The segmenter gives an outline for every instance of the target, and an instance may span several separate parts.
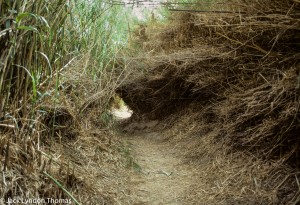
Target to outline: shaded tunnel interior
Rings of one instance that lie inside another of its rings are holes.
[[[200,103],[202,102],[206,102],[214,96],[210,88],[208,93],[204,89],[196,92],[192,89],[196,86],[192,83],[186,82],[183,78],[177,77],[169,78],[171,77],[165,77],[157,79],[141,79],[135,82],[128,84],[126,84],[118,88],[116,92],[125,102],[133,111],[135,117],[144,117],[152,120],[157,119],[159,120],[164,118],[175,113],[183,108],[187,106],[192,102],[196,101]],[[206,99],[203,101],[199,99]]]

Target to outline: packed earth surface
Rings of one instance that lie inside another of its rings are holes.
[[[132,187],[133,196],[132,199],[132,204],[137,205],[141,204],[158,205],[171,205],[184,204],[183,201],[184,192],[188,189],[190,183],[193,179],[193,170],[186,165],[184,165],[180,155],[176,147],[172,147],[167,143],[162,141],[160,133],[154,132],[144,134],[136,135],[128,139],[128,142],[132,144],[134,156],[136,156],[136,162],[140,167],[137,173],[133,174],[130,178],[130,183]]]
[[[0,204],[22,204],[17,200],[30,201],[26,204],[41,204],[32,201],[39,200],[49,204],[105,205],[300,205],[300,0],[209,0],[155,1],[51,0],[19,1],[5,0],[0,3]]]

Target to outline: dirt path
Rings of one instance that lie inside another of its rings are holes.
[[[132,198],[131,204],[136,205],[171,205],[184,204],[183,200],[184,193],[187,189],[192,179],[192,173],[186,165],[183,165],[180,154],[176,148],[170,146],[170,145],[163,142],[159,133],[147,133],[131,137],[127,140],[132,144],[132,151],[136,162],[141,168],[139,172],[137,171],[132,174],[130,181],[132,188]]]

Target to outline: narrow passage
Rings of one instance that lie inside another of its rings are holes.
[[[132,146],[132,151],[136,162],[140,169],[139,171],[135,171],[130,178],[130,181],[132,193],[132,204],[135,205],[180,205],[184,204],[183,196],[188,189],[189,185],[193,178],[193,175],[187,165],[184,165],[180,156],[180,152],[176,148],[171,146],[163,141],[160,133],[154,132],[132,136],[128,140]]]

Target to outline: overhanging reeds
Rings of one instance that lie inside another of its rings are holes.
[[[288,167],[293,167],[292,172],[297,172],[300,161],[299,156],[299,116],[299,89],[300,23],[300,2],[291,0],[262,1],[256,0],[250,1],[231,1],[228,7],[233,12],[228,14],[216,13],[176,13],[172,15],[170,26],[146,28],[147,41],[143,43],[144,49],[152,53],[151,58],[145,58],[143,66],[148,65],[147,77],[136,81],[126,83],[120,87],[119,92],[135,113],[161,119],[170,115],[176,115],[176,108],[188,107],[188,103],[196,107],[192,112],[199,113],[194,127],[208,116],[213,116],[212,121],[219,126],[219,132],[213,136],[230,146],[232,151],[242,150],[252,154],[262,160],[269,161],[273,160]],[[298,194],[296,183],[287,180],[278,182],[277,195],[284,204],[296,203]],[[205,117],[201,117],[209,107],[209,114]],[[281,192],[290,193],[288,197],[283,197]]]
[[[110,169],[121,160],[117,157],[119,153],[114,153],[115,160],[105,161],[112,150],[111,146],[118,144],[104,127],[111,122],[111,117],[107,113],[109,101],[113,94],[120,77],[115,75],[116,69],[113,65],[118,46],[111,34],[111,29],[115,28],[116,9],[108,13],[108,5],[101,1],[95,1],[93,5],[85,1],[62,1],[58,0],[44,1],[17,1],[5,0],[0,2],[0,157],[1,161],[0,198],[5,200],[18,198],[25,199],[72,199],[72,203],[96,204],[101,203],[112,204],[117,200],[100,187],[97,179],[101,175],[98,171],[110,173]],[[118,72],[123,74],[125,69]],[[105,11],[107,15],[103,17]]]

